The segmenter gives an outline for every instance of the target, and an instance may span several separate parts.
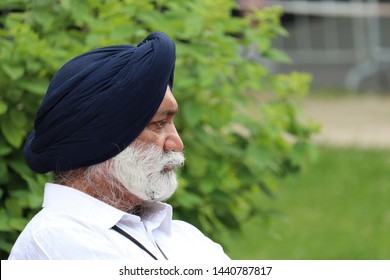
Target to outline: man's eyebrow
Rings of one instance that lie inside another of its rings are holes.
[[[174,108],[176,109],[171,109],[163,110],[159,112],[156,113],[156,116],[174,116],[179,110],[179,108]]]

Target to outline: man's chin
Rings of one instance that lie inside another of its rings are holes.
[[[155,200],[157,202],[164,202],[168,200],[173,195],[175,191],[173,191],[168,195],[166,195]]]
[[[174,193],[176,190],[176,188],[172,189],[174,190],[167,191],[163,193],[157,194],[159,195],[150,196],[148,200],[145,201],[150,202],[164,202],[168,200]]]
[[[138,199],[140,203],[138,204],[147,204],[155,202],[163,202],[167,200],[174,194],[177,189],[177,184],[176,182],[175,186],[166,187],[165,189],[159,190],[151,189],[144,191],[145,189],[141,191],[132,191],[128,189],[129,192]]]

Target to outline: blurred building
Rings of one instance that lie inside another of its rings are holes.
[[[282,5],[285,13],[282,19],[283,25],[289,32],[289,37],[277,39],[275,43],[276,47],[286,52],[293,59],[294,65],[271,65],[276,72],[289,72],[293,70],[306,71],[313,74],[313,88],[343,88],[355,90],[384,91],[390,92],[390,0],[294,0],[284,1],[262,0],[237,0],[241,10],[247,12],[254,8],[259,8],[276,5]]]

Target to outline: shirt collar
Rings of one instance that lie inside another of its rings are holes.
[[[79,220],[85,220],[89,223],[98,224],[106,228],[110,228],[119,222],[129,224],[142,222],[147,227],[152,230],[158,228],[170,234],[172,215],[172,207],[165,203],[157,202],[150,206],[150,212],[144,217],[142,219],[138,216],[127,213],[111,206],[83,192],[70,187],[51,183],[46,183],[45,188],[43,207],[77,218]]]
[[[167,233],[170,234],[172,217],[172,209],[171,205],[164,203],[158,202],[153,204],[150,208],[150,210],[146,216],[142,218],[142,220],[145,225],[145,227],[149,229],[149,230],[153,230],[158,228]]]

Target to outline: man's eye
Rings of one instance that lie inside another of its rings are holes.
[[[166,121],[164,120],[156,122],[155,123],[156,127],[160,129],[162,129],[166,123]]]

